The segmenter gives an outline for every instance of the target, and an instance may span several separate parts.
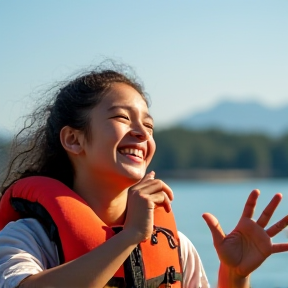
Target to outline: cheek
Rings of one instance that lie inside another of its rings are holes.
[[[103,127],[98,135],[98,139],[99,139],[104,142],[104,141],[111,144],[117,145],[117,142],[121,140],[124,132],[122,130],[124,129],[120,129],[123,127],[118,127],[111,125],[107,125]]]
[[[156,144],[154,139],[152,137],[152,139],[148,141],[149,156],[147,158],[147,163],[149,164],[151,161],[155,153],[156,149]]]

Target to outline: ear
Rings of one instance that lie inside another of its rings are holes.
[[[77,155],[81,153],[83,149],[82,147],[83,139],[84,136],[82,131],[72,128],[69,126],[65,126],[61,129],[60,134],[60,140],[63,147],[66,151],[72,154]]]

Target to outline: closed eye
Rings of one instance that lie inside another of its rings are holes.
[[[125,115],[117,115],[111,118],[122,118],[128,120],[129,120],[129,117]]]
[[[154,130],[154,128],[152,124],[144,124],[144,126],[152,130]]]
[[[148,132],[151,136],[153,133],[154,128],[152,124],[148,123],[146,123],[143,125],[147,128],[148,128],[149,131]]]

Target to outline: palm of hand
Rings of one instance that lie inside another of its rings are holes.
[[[260,265],[267,257],[271,255],[272,251],[272,243],[270,238],[267,234],[266,231],[255,222],[253,220],[246,217],[242,217],[239,222],[235,229],[229,234],[225,236],[221,244],[217,247],[217,251],[220,261],[226,264],[231,267],[234,267],[238,275],[243,276],[247,276]]]
[[[265,260],[268,257],[273,253],[288,251],[288,243],[273,244],[270,239],[286,227],[288,224],[288,215],[266,230],[263,228],[267,225],[282,197],[279,193],[274,196],[271,201],[264,210],[257,221],[252,220],[252,218],[258,197],[260,193],[258,190],[253,190],[249,196],[245,205],[243,213],[235,229],[230,234],[225,235],[218,221],[213,215],[206,213],[203,216],[209,227],[213,237],[214,245],[220,261],[233,269],[237,275],[244,277],[248,276],[251,272],[261,265]]]

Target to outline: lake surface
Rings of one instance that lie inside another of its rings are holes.
[[[201,216],[205,212],[209,212],[217,217],[225,233],[229,233],[236,225],[242,213],[242,210],[249,194],[255,188],[260,189],[261,192],[253,219],[257,220],[265,206],[269,203],[273,195],[278,192],[283,193],[283,199],[274,214],[267,227],[284,217],[288,212],[288,180],[252,180],[232,182],[186,181],[178,181],[166,179],[165,182],[173,189],[175,198],[172,205],[179,231],[183,232],[192,242],[200,255],[207,275],[212,288],[216,287],[219,262],[212,241],[210,230]],[[251,284],[252,288],[288,288],[288,252],[271,255],[257,270],[253,272],[251,279]],[[284,230],[272,239],[273,243],[288,242],[288,230]]]

